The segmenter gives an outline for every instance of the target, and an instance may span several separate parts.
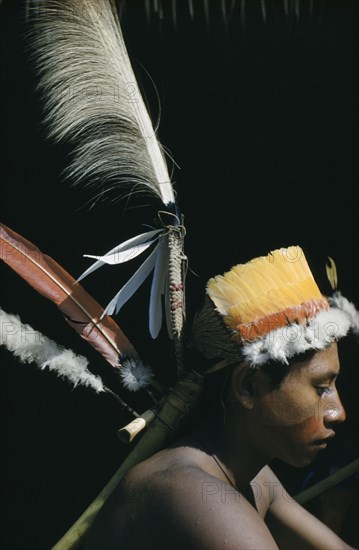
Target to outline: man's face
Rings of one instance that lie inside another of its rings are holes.
[[[268,379],[264,373],[260,374],[257,383],[257,394],[252,412],[255,416],[261,440],[264,445],[263,449],[268,449],[272,456],[280,459],[294,466],[304,466],[310,463],[316,456],[320,450],[325,448],[329,438],[334,437],[334,429],[336,424],[344,421],[346,416],[335,385],[340,368],[336,344],[332,344],[328,349],[316,353],[306,361],[293,363],[288,374],[278,390],[268,391]]]

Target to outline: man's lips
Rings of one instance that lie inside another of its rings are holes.
[[[335,435],[335,432],[332,432],[331,434],[324,438],[316,440],[312,443],[316,446],[320,448],[326,448],[327,444],[331,438],[332,439]]]
[[[314,443],[314,446],[319,449],[325,449],[327,446],[327,441],[323,440],[319,441],[318,441]]]

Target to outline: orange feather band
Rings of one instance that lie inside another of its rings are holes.
[[[244,341],[250,341],[265,335],[274,330],[280,328],[287,326],[293,323],[301,324],[313,318],[321,311],[329,309],[329,302],[324,298],[317,300],[312,300],[304,302],[298,306],[289,307],[279,312],[276,312],[260,318],[249,323],[245,324],[239,322],[234,328],[237,332],[233,336],[233,340]]]

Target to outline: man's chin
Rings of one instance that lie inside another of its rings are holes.
[[[302,468],[307,466],[311,464],[315,459],[318,455],[320,448],[315,448],[317,449],[311,450],[307,453],[303,454],[299,454],[299,453],[295,456],[288,457],[285,461],[285,462],[291,466],[298,468]]]

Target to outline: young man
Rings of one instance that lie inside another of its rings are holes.
[[[217,400],[213,401],[206,392],[194,426],[180,441],[133,468],[122,481],[99,515],[85,546],[86,550],[113,549],[178,549],[189,548],[201,550],[244,549],[347,549],[352,548],[290,497],[268,465],[275,457],[294,466],[307,466],[335,434],[335,426],[346,418],[335,384],[340,369],[336,341],[351,328],[357,329],[357,313],[352,305],[338,293],[329,303],[319,292],[300,247],[291,247],[273,252],[266,257],[253,260],[209,281],[207,288],[208,300],[194,322],[193,343],[207,359],[226,358],[227,366],[216,374],[217,366],[207,369],[209,385],[217,386]]]

